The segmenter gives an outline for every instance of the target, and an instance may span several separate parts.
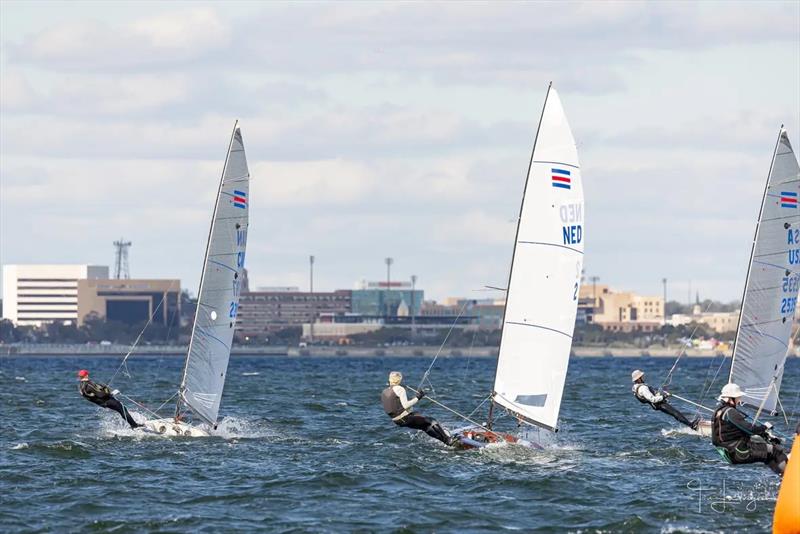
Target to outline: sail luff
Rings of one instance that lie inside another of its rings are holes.
[[[216,409],[209,410],[209,406],[204,407],[193,401],[197,397],[187,398],[187,392],[190,375],[189,376],[192,355],[197,354],[208,347],[199,347],[200,341],[200,333],[204,332],[199,323],[207,323],[215,321],[218,314],[214,308],[206,318],[206,309],[207,305],[205,297],[209,271],[209,263],[219,263],[212,260],[212,248],[217,238],[218,222],[226,181],[237,136],[241,137],[238,127],[238,121],[236,121],[233,128],[226,155],[219,184],[209,231],[200,282],[197,306],[188,350],[184,366],[176,409],[176,415],[180,415],[181,403],[192,409],[193,415],[212,425],[216,424]],[[203,334],[212,337],[224,345],[224,342],[211,334]],[[229,355],[231,345],[227,344],[226,349]],[[218,407],[219,399],[211,403]],[[221,266],[231,270],[231,267],[220,263]],[[208,361],[208,369],[212,367]],[[241,227],[238,222],[236,228]],[[234,275],[238,279],[238,272]],[[226,358],[225,367],[228,367]],[[229,240],[234,237],[229,235]],[[244,162],[246,172],[246,160]],[[246,234],[246,228],[242,231]],[[205,326],[210,329],[210,325]]]
[[[537,142],[547,102],[552,86],[552,80],[548,86],[533,144],[529,161],[529,166],[526,173],[526,178],[520,202],[520,206],[515,233],[514,245],[512,249],[512,255],[506,287],[506,294],[501,321],[501,330],[499,343],[499,347],[502,347],[502,343],[508,300],[508,291],[510,287],[513,273],[514,259],[516,252],[526,195]],[[487,425],[491,430],[495,396],[494,385],[496,383],[500,353],[498,348],[498,353],[495,364],[495,373],[492,382],[492,390],[490,393],[490,407]]]
[[[739,346],[739,337],[741,332],[741,328],[742,317],[745,309],[744,304],[746,297],[757,243],[765,204],[767,199],[767,194],[769,190],[772,172],[781,138],[782,127],[777,139],[775,145],[769,171],[766,179],[757,221],[751,248],[751,252],[748,263],[748,267],[743,292],[739,316],[737,323],[736,334],[734,341],[734,346],[729,373],[729,382],[733,381],[734,366],[736,359],[737,350]]]
[[[775,413],[785,359],[789,354],[791,332],[800,284],[800,219],[798,204],[800,197],[800,169],[786,131],[781,127],[772,158],[750,258],[729,376],[729,381],[739,384],[745,393],[742,402],[749,406]]]

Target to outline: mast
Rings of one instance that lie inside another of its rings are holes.
[[[736,356],[739,349],[739,339],[741,332],[741,326],[743,314],[745,310],[745,302],[752,269],[753,261],[761,225],[761,221],[766,201],[775,160],[780,142],[782,136],[784,132],[783,125],[781,125],[773,153],[773,156],[765,183],[762,199],[751,248],[751,253],[749,259],[747,273],[744,286],[736,332],[729,374],[728,382],[732,381]]]
[[[203,292],[205,278],[206,266],[209,259],[209,252],[218,212],[223,184],[229,161],[234,140],[238,125],[238,120],[236,120],[233,128],[220,179],[215,204],[208,235],[206,248],[198,293],[198,300],[195,313],[188,351],[184,363],[181,382],[176,403],[176,410],[175,414],[176,420],[180,415],[182,404],[186,404],[183,398],[185,387],[188,368],[189,354],[191,354],[195,338],[199,314],[202,306],[201,300]],[[202,420],[214,426],[214,421],[209,421],[201,415],[197,414]]]
[[[506,294],[501,322],[501,331],[494,377],[492,383],[492,390],[490,393],[490,403],[487,424],[487,426],[491,431],[493,422],[494,402],[495,391],[494,386],[497,376],[498,364],[503,338],[503,333],[505,329],[505,318],[508,305],[511,280],[513,272],[514,260],[516,253],[526,194],[530,177],[536,145],[541,127],[543,118],[553,81],[549,82],[536,133],[533,144],[521,200],[515,235],[510,268],[506,288]]]

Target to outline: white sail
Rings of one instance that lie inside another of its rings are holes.
[[[583,260],[584,240],[584,199],[576,145],[556,91],[551,86],[547,94],[535,142],[523,197],[512,262],[494,390],[494,402],[508,409],[527,421],[551,430],[556,429],[571,347],[576,315]]]
[[[238,127],[234,127],[218,192],[204,263],[194,324],[180,392],[180,401],[189,406],[194,414],[212,425],[216,424],[234,334],[244,262],[248,224],[249,198],[249,174],[241,134]]]
[[[797,204],[800,197],[800,168],[785,130],[781,129],[767,181],[754,239],[731,366],[730,381],[738,384],[745,391],[744,404],[775,412],[789,342],[800,282],[800,209]]]

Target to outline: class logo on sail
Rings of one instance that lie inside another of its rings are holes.
[[[561,188],[566,189],[571,189],[571,172],[568,170],[556,168],[551,168],[552,184],[553,187]]]
[[[798,205],[798,192],[781,192],[780,197],[781,207],[786,208],[797,209]]]
[[[245,209],[247,206],[247,195],[245,192],[234,190],[233,193],[233,205],[238,208]]]

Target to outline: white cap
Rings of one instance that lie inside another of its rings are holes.
[[[403,377],[402,373],[398,371],[393,371],[389,373],[389,385],[398,385],[402,382]]]
[[[636,382],[636,381],[644,376],[644,372],[640,370],[637,369],[632,372],[631,375],[632,382]]]
[[[744,392],[741,390],[740,386],[734,383],[728,383],[722,388],[719,400],[726,399],[735,399],[744,396]]]

